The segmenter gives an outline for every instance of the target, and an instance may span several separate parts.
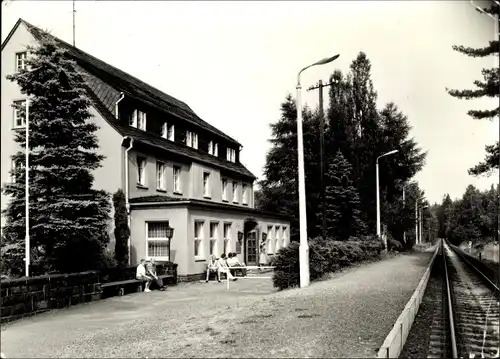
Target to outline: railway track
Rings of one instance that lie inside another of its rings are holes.
[[[500,349],[499,315],[499,288],[475,267],[466,261],[443,240],[441,249],[443,262],[444,275],[442,300],[436,303],[436,315],[431,328],[431,338],[428,358],[450,357],[457,358],[498,358]]]

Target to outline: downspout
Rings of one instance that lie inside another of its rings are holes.
[[[134,140],[130,137],[126,136],[124,140],[128,138],[130,140],[129,146],[125,151],[125,196],[127,216],[127,223],[129,230],[129,234],[131,230],[131,218],[129,198],[129,165],[128,167],[129,161],[129,151],[132,149]],[[130,266],[131,264],[131,238],[130,233],[127,241],[128,253],[128,260]]]
[[[115,106],[115,118],[118,119],[119,119],[119,111],[118,104],[123,100],[125,95],[124,94],[123,92],[120,92],[120,98],[116,101]]]

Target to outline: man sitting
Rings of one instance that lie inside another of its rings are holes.
[[[215,255],[211,255],[209,260],[207,264],[206,278],[206,282],[208,283],[210,276],[211,273],[217,274],[216,275],[219,283],[220,281],[220,274],[218,270],[218,262]]]
[[[140,263],[137,267],[136,274],[136,279],[146,282],[144,292],[150,292],[150,291],[149,287],[153,279],[152,277],[147,275],[146,269],[145,266],[145,260],[141,259]]]
[[[163,291],[167,288],[166,287],[163,283],[162,279],[157,277],[156,272],[156,268],[155,261],[156,260],[152,259],[151,260],[147,262],[146,267],[147,275],[153,278],[155,283],[157,284],[159,290]]]
[[[242,276],[246,276],[246,268],[236,269],[233,268],[236,267],[245,267],[245,265],[240,262],[239,261],[236,253],[233,252],[228,254],[228,258],[226,262],[231,269],[231,271],[234,275],[237,272],[241,272]]]
[[[220,273],[225,273],[228,279],[234,281],[235,281],[238,279],[234,277],[233,276],[230,272],[229,268],[226,261],[226,255],[224,254],[222,254],[220,258],[218,260],[218,268],[219,280],[220,278]]]

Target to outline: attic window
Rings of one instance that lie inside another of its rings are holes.
[[[141,130],[146,130],[146,113],[135,109],[130,118],[129,122],[129,126],[137,128]]]
[[[196,133],[189,131],[187,131],[186,134],[186,146],[198,149],[198,136]]]
[[[213,142],[214,141],[210,141],[208,147],[208,153],[211,155],[218,157],[218,144]]]
[[[168,125],[167,122],[164,122],[164,124],[162,126],[161,134],[163,138],[167,139],[171,141],[174,141],[174,125]]]
[[[227,154],[226,159],[231,162],[236,162],[236,151],[234,149],[228,148],[227,149]]]

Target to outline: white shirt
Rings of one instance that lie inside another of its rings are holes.
[[[223,258],[219,258],[218,261],[219,267],[227,267],[227,263],[226,262]]]
[[[227,263],[229,266],[233,266],[239,264],[240,264],[238,259],[237,257],[233,257],[228,259],[227,258]]]
[[[137,268],[136,275],[136,277],[142,277],[146,275],[146,270],[144,265],[143,264],[139,264]]]

